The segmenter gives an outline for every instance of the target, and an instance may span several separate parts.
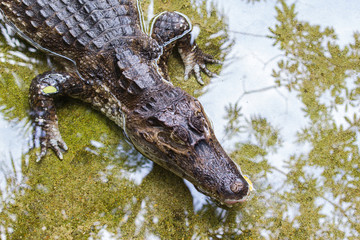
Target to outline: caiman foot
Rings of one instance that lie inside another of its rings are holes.
[[[36,161],[40,161],[46,154],[48,148],[53,149],[59,159],[63,159],[62,151],[68,149],[60,134],[58,127],[58,119],[56,114],[56,110],[54,102],[54,99],[64,95],[70,95],[70,90],[80,92],[82,91],[80,81],[66,73],[47,72],[34,78],[30,86],[30,104],[31,110],[30,114],[33,120],[34,126],[34,136],[33,138],[35,147],[40,147],[40,152]]]
[[[207,63],[221,63],[220,61],[216,60],[210,55],[203,52],[192,38],[192,34],[190,33],[191,27],[191,21],[184,15],[177,12],[164,12],[157,16],[152,26],[152,31],[151,35],[160,45],[164,46],[164,52],[158,63],[166,79],[169,79],[167,65],[168,59],[174,46],[178,46],[177,47],[185,66],[185,74],[184,79],[187,80],[193,72],[199,84],[204,85],[201,75],[202,71],[210,77],[216,76],[216,74],[210,71],[206,66]]]
[[[209,70],[206,66],[207,63],[221,64],[221,61],[214,59],[211,55],[204,53],[195,43],[191,49],[191,50],[184,49],[180,48],[178,50],[184,63],[185,67],[184,80],[188,80],[190,76],[190,74],[194,73],[197,81],[199,84],[204,85],[204,81],[203,81],[201,76],[201,72],[203,72],[209,76],[210,77],[216,77],[217,75]]]
[[[58,158],[62,160],[63,158],[62,151],[67,151],[68,149],[67,145],[66,144],[63,140],[59,131],[57,124],[57,122],[53,123],[53,122],[46,123],[41,119],[37,119],[35,125],[34,142],[36,146],[40,145],[40,152],[37,156],[37,160],[35,161],[39,162],[46,154],[48,148],[50,148],[54,151]]]

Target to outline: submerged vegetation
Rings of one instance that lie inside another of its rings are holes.
[[[307,124],[297,131],[298,152],[294,152],[284,163],[286,172],[273,167],[266,158],[270,151],[275,151],[281,147],[281,132],[264,119],[255,117],[249,120],[241,114],[237,104],[228,107],[228,124],[226,130],[233,129],[232,135],[242,132],[249,133],[254,141],[238,144],[234,155],[245,169],[259,169],[250,175],[260,182],[256,185],[262,186],[267,173],[272,173],[272,177],[267,179],[270,183],[274,181],[273,177],[280,176],[282,186],[263,188],[259,189],[257,199],[252,201],[252,213],[256,212],[261,214],[249,215],[251,224],[257,222],[260,226],[251,229],[252,237],[260,237],[263,230],[271,230],[270,238],[291,239],[356,239],[360,233],[360,192],[358,187],[360,182],[360,173],[359,137],[360,117],[358,110],[360,95],[360,48],[359,33],[355,33],[353,42],[341,47],[337,42],[337,35],[331,27],[324,27],[299,20],[297,16],[295,4],[289,5],[284,0],[276,7],[278,24],[270,28],[271,37],[283,53],[283,57],[278,62],[278,69],[274,69],[272,76],[278,88],[285,88],[296,94],[303,104],[303,111]]]
[[[283,149],[285,137],[282,128],[255,111],[251,117],[242,113],[242,101],[229,104],[226,108],[227,123],[224,127],[226,139],[234,142],[232,158],[240,164],[254,184],[256,189],[248,203],[233,209],[222,208],[208,198],[199,208],[187,185],[179,178],[143,157],[128,143],[117,126],[100,114],[92,110],[86,105],[73,100],[65,100],[59,103],[60,130],[70,149],[62,162],[51,153],[39,164],[35,163],[35,150],[25,149],[21,159],[5,159],[0,155],[0,186],[6,185],[0,191],[0,238],[9,239],[98,239],[105,235],[117,239],[357,239],[360,234],[360,173],[359,136],[360,118],[358,107],[360,103],[360,34],[355,32],[352,43],[339,45],[335,31],[330,27],[318,26],[298,19],[295,5],[280,0],[276,7],[276,25],[270,27],[268,36],[282,53],[269,81],[279,89],[285,89],[291,94],[295,94],[303,106],[302,111],[306,124],[297,130],[296,141],[298,149],[289,156],[282,156],[283,169],[279,169],[270,159]],[[9,38],[4,34],[0,39],[0,110],[3,118],[15,125],[28,119],[28,87],[32,78],[38,74],[49,69],[46,56],[14,37]],[[191,7],[190,1],[183,2],[162,0],[154,2],[157,13],[167,9],[180,11],[190,16],[192,21],[207,30],[202,31],[199,44],[218,58],[224,58],[231,49],[232,44],[218,56],[220,46],[229,40],[224,18],[214,10],[211,14],[205,14],[205,5],[199,11]],[[199,95],[204,91],[193,84],[194,78],[185,83],[179,82],[184,70],[176,53],[170,64],[171,79],[186,90]],[[209,44],[205,40],[222,29],[224,34],[212,37]],[[211,66],[211,70],[219,71],[222,66]],[[28,129],[20,129],[20,134],[27,135]],[[151,1],[145,1],[144,5],[145,11]]]

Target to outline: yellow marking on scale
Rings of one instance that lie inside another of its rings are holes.
[[[51,86],[49,86],[45,87],[42,91],[46,94],[49,94],[58,92],[58,91],[55,87]]]
[[[249,185],[249,191],[253,191],[254,189],[253,185],[251,181],[247,176],[243,176],[245,180],[246,180]]]

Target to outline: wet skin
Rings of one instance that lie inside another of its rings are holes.
[[[185,15],[175,12],[165,12],[158,16],[152,25],[151,36],[146,35],[141,29],[137,1],[126,0],[92,1],[75,0],[64,3],[66,1],[28,0],[5,0],[0,3],[1,8],[8,21],[20,31],[22,36],[31,41],[34,45],[54,54],[59,54],[76,63],[76,70],[65,72],[46,72],[36,77],[32,82],[30,88],[30,97],[31,114],[35,127],[35,138],[39,141],[41,148],[39,159],[45,156],[48,148],[52,148],[60,159],[64,158],[61,151],[68,149],[58,130],[58,124],[54,100],[61,96],[69,96],[83,100],[102,112],[122,128],[137,150],[158,164],[193,183],[198,190],[226,205],[232,205],[244,201],[249,192],[249,183],[242,174],[239,167],[230,159],[221,146],[215,136],[210,123],[199,101],[179,88],[175,88],[169,81],[167,66],[167,60],[173,49],[177,48],[185,65],[185,79],[193,72],[201,84],[200,71],[213,75],[204,65],[208,62],[217,62],[212,57],[202,52],[196,43],[190,41],[191,24]]]

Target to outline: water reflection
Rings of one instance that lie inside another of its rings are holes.
[[[214,123],[217,134],[232,151],[232,156],[254,183],[256,191],[248,203],[233,209],[222,208],[199,193],[181,179],[141,156],[124,138],[117,126],[84,104],[71,100],[59,102],[60,130],[65,140],[71,148],[62,163],[50,153],[39,165],[34,162],[35,151],[30,151],[27,94],[30,79],[47,69],[46,57],[12,36],[5,35],[1,39],[0,101],[2,118],[1,145],[1,163],[5,178],[1,178],[0,231],[2,238],[17,239],[23,238],[30,239],[133,239],[345,239],[358,238],[360,229],[359,208],[360,198],[358,189],[360,178],[358,137],[360,122],[358,111],[359,101],[359,59],[360,39],[357,33],[350,42],[338,47],[336,31],[331,28],[320,27],[301,20],[295,13],[297,8],[282,1],[277,4],[264,2],[248,5],[234,1],[195,1],[198,8],[192,8],[189,2],[163,1],[144,1],[144,11],[152,15],[165,9],[178,10],[188,14],[201,29],[199,42],[207,51],[225,59],[224,66],[211,66],[213,71],[221,71],[221,75],[203,89],[195,88],[194,79],[185,84],[180,82],[183,70],[178,57],[171,58],[170,69],[173,82],[198,95],[206,93],[200,97]],[[227,23],[217,9],[233,7]],[[231,20],[240,18],[234,12],[245,13],[250,12],[245,21]],[[258,22],[250,18],[257,10],[263,19]],[[14,142],[6,145],[9,136]],[[243,42],[250,42],[245,48]]]

